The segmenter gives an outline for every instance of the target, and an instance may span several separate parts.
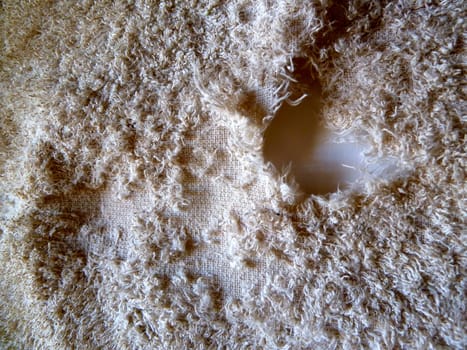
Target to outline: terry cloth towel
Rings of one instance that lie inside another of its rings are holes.
[[[466,1],[308,0],[190,0],[40,1],[4,0],[0,2],[0,348],[9,349],[467,349],[466,291],[467,243],[465,195],[466,138],[465,67]],[[319,122],[344,140],[368,143],[366,165],[388,157],[396,160],[391,176],[362,176],[353,184],[325,194],[304,192],[292,170],[276,166],[265,156],[266,135],[280,108],[290,101],[299,103],[304,95],[317,95]]]

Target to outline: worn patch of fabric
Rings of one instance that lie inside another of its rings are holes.
[[[461,1],[295,1],[291,0],[89,1],[5,1],[0,2],[0,347],[8,349],[350,349],[362,348],[459,349],[467,348],[466,293],[465,127],[464,46],[466,4]],[[396,159],[392,176],[363,177],[350,186],[328,193],[309,193],[301,187],[293,168],[278,168],[265,157],[265,136],[280,107],[319,93],[316,115],[321,125],[346,139],[368,144],[365,160],[368,164],[387,158]]]

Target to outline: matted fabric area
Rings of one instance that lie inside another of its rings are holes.
[[[297,0],[85,1],[0,1],[0,135],[0,348],[8,349],[463,349],[467,347],[465,187],[465,1],[301,1]],[[370,145],[364,161],[369,165],[387,158],[396,159],[392,176],[368,176],[330,194],[314,194],[301,188],[292,169],[276,168],[266,156],[265,134],[282,104],[300,99],[305,94],[320,94],[314,117],[344,140]]]

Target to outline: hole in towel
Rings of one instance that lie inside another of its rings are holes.
[[[277,169],[282,171],[290,166],[290,171],[303,192],[307,194],[323,195],[347,188],[358,180],[370,176],[374,178],[379,177],[387,179],[394,171],[397,166],[395,160],[386,159],[370,164],[366,164],[363,153],[367,149],[367,145],[353,142],[345,142],[339,141],[338,136],[322,126],[320,122],[320,116],[322,107],[321,88],[317,82],[307,86],[307,96],[297,107],[285,102],[279,110],[265,132],[263,153],[265,160],[273,163]]]

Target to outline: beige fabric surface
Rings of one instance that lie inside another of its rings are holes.
[[[461,1],[301,1],[295,0],[87,1],[8,1],[0,1],[0,117],[0,348],[10,349],[462,349],[467,347],[466,296],[465,123],[464,46],[466,5]],[[363,160],[368,167],[385,159],[395,159],[392,170],[378,176],[363,176],[334,192],[320,193],[300,185],[304,175],[292,164],[288,170],[276,164],[268,147],[271,125],[285,103],[299,101],[305,94],[318,96],[310,116],[344,140],[369,145]]]

